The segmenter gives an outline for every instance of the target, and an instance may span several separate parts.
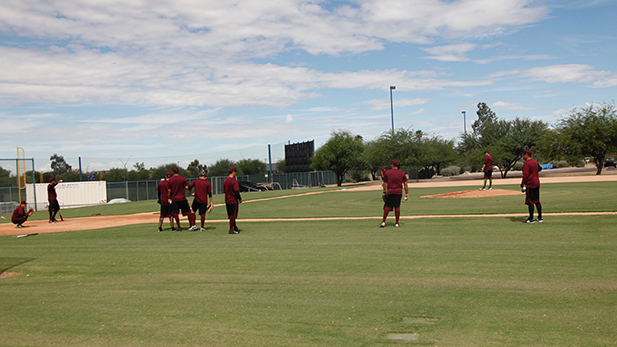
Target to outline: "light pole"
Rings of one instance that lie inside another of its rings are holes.
[[[127,167],[126,167],[129,161],[132,156],[131,154],[125,163],[124,161],[123,163],[122,159],[119,159],[123,164],[125,171],[124,178],[126,182],[127,177],[126,179],[127,171]]]
[[[393,108],[393,104],[392,91],[397,88],[394,86],[390,86],[390,92],[391,110],[391,114],[392,130],[393,135],[394,133],[394,125]]]
[[[462,113],[464,117],[464,132],[465,136],[467,134],[466,131],[466,111],[462,111]]]

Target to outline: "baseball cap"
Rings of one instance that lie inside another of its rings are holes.
[[[229,168],[229,172],[231,173],[232,172],[236,172],[237,171],[236,167],[233,166]]]
[[[400,165],[400,162],[396,159],[395,159],[391,161],[392,165]]]
[[[21,200],[21,204],[27,204],[27,203],[24,199],[22,202]]]
[[[531,156],[532,155],[532,151],[528,149],[525,149],[524,152],[524,154]]]
[[[172,173],[170,172],[166,172],[165,175],[168,179],[169,178],[172,176]]]
[[[199,173],[199,175],[200,177],[205,176],[206,176],[206,173],[202,171],[202,172]]]
[[[179,168],[175,166],[173,168],[172,166],[172,171],[173,173],[177,173],[179,172]]]
[[[491,153],[487,150],[483,153],[489,153],[489,154]]]
[[[55,181],[55,178],[54,177],[50,177],[49,180],[49,182]]]

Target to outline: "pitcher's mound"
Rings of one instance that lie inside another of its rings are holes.
[[[470,190],[454,192],[442,194],[434,195],[421,196],[421,198],[468,198],[491,197],[497,196],[516,195],[524,195],[520,191],[516,191],[504,189],[499,189],[485,190],[481,191],[477,189],[473,189],[475,190]]]

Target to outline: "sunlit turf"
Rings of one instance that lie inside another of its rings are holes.
[[[369,346],[413,345],[430,346],[613,346],[617,327],[617,216],[547,216],[544,223],[523,224],[520,217],[464,217],[403,220],[400,228],[378,228],[377,220],[242,222],[240,235],[228,235],[226,223],[209,223],[207,232],[156,232],[148,225],[46,234],[20,239],[0,235],[0,271],[23,273],[17,276],[0,279],[0,346]],[[335,192],[248,203],[254,195],[246,195],[247,203],[241,206],[240,218],[324,216],[381,216],[380,192]],[[461,190],[468,188],[413,188],[412,200],[403,204],[403,214],[524,213],[523,196],[470,199],[422,199],[418,196]],[[547,212],[616,210],[612,200],[587,197],[616,187],[614,182],[542,186],[542,200]],[[136,212],[156,211],[156,202],[122,204]],[[416,334],[416,341],[392,340],[389,334]],[[213,214],[207,218],[224,218],[224,208],[217,208]],[[76,216],[93,213],[85,207]]]

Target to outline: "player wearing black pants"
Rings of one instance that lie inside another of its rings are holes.
[[[538,162],[531,158],[532,154],[531,150],[526,149],[524,152],[523,158],[525,162],[522,169],[523,175],[521,186],[521,190],[526,193],[525,205],[528,205],[529,217],[523,222],[528,223],[543,222],[542,213],[542,206],[540,202],[540,188],[539,173],[542,169],[538,163]],[[538,212],[538,219],[533,219],[534,209],[534,205]]]
[[[229,176],[224,182],[225,201],[229,222],[230,229],[228,234],[238,234],[240,231],[236,224],[236,220],[238,215],[238,211],[239,205],[242,201],[239,190],[239,185],[236,179],[237,171],[235,167],[229,167]]]
[[[57,198],[57,194],[55,188],[58,184],[62,182],[60,179],[57,183],[52,176],[49,180],[49,184],[47,188],[48,192],[48,199],[49,205],[48,209],[49,213],[49,223],[56,223],[57,221],[55,218],[56,214],[59,212],[60,208]]]

